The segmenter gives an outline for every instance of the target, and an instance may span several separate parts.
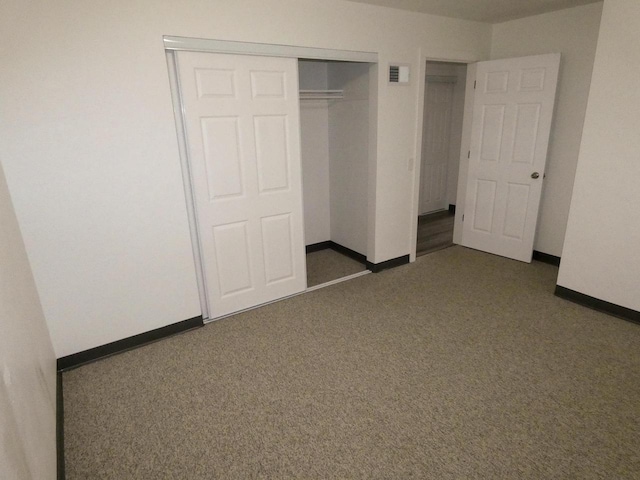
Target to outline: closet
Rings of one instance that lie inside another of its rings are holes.
[[[203,318],[211,320],[302,292],[310,286],[306,275],[309,261],[306,251],[336,253],[313,258],[331,258],[329,269],[343,278],[366,273],[368,234],[370,168],[375,168],[375,123],[377,88],[376,62],[299,60],[290,48],[276,56],[246,53],[246,49],[258,49],[256,45],[221,44],[215,41],[177,39],[169,42],[177,51],[167,54],[181,155]],[[335,261],[338,252],[346,253],[352,269],[355,258],[358,272],[353,274]],[[241,50],[238,54],[209,51],[204,47]],[[316,286],[338,279],[326,278],[310,285]],[[376,60],[375,55],[358,53],[363,56]]]
[[[351,62],[299,60],[300,116],[305,243],[308,252],[327,247],[342,252],[364,263],[367,255],[369,153],[370,83],[370,70],[372,64]]]

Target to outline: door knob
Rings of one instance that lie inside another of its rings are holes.
[[[531,178],[534,179],[538,179],[540,175],[539,174],[538,172],[534,172],[531,174]]]

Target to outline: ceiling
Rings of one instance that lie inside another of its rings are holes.
[[[349,0],[363,3],[431,14],[490,23],[496,23],[553,11],[597,2],[602,0]]]

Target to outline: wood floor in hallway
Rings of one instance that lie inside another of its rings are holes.
[[[424,255],[453,245],[453,231],[455,214],[447,210],[419,216],[418,221],[417,256]]]

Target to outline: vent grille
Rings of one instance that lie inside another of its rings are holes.
[[[409,85],[410,70],[410,66],[402,64],[389,64],[389,83],[393,85]]]
[[[393,83],[397,83],[399,82],[400,72],[400,67],[398,66],[390,66],[389,71],[389,82]]]

